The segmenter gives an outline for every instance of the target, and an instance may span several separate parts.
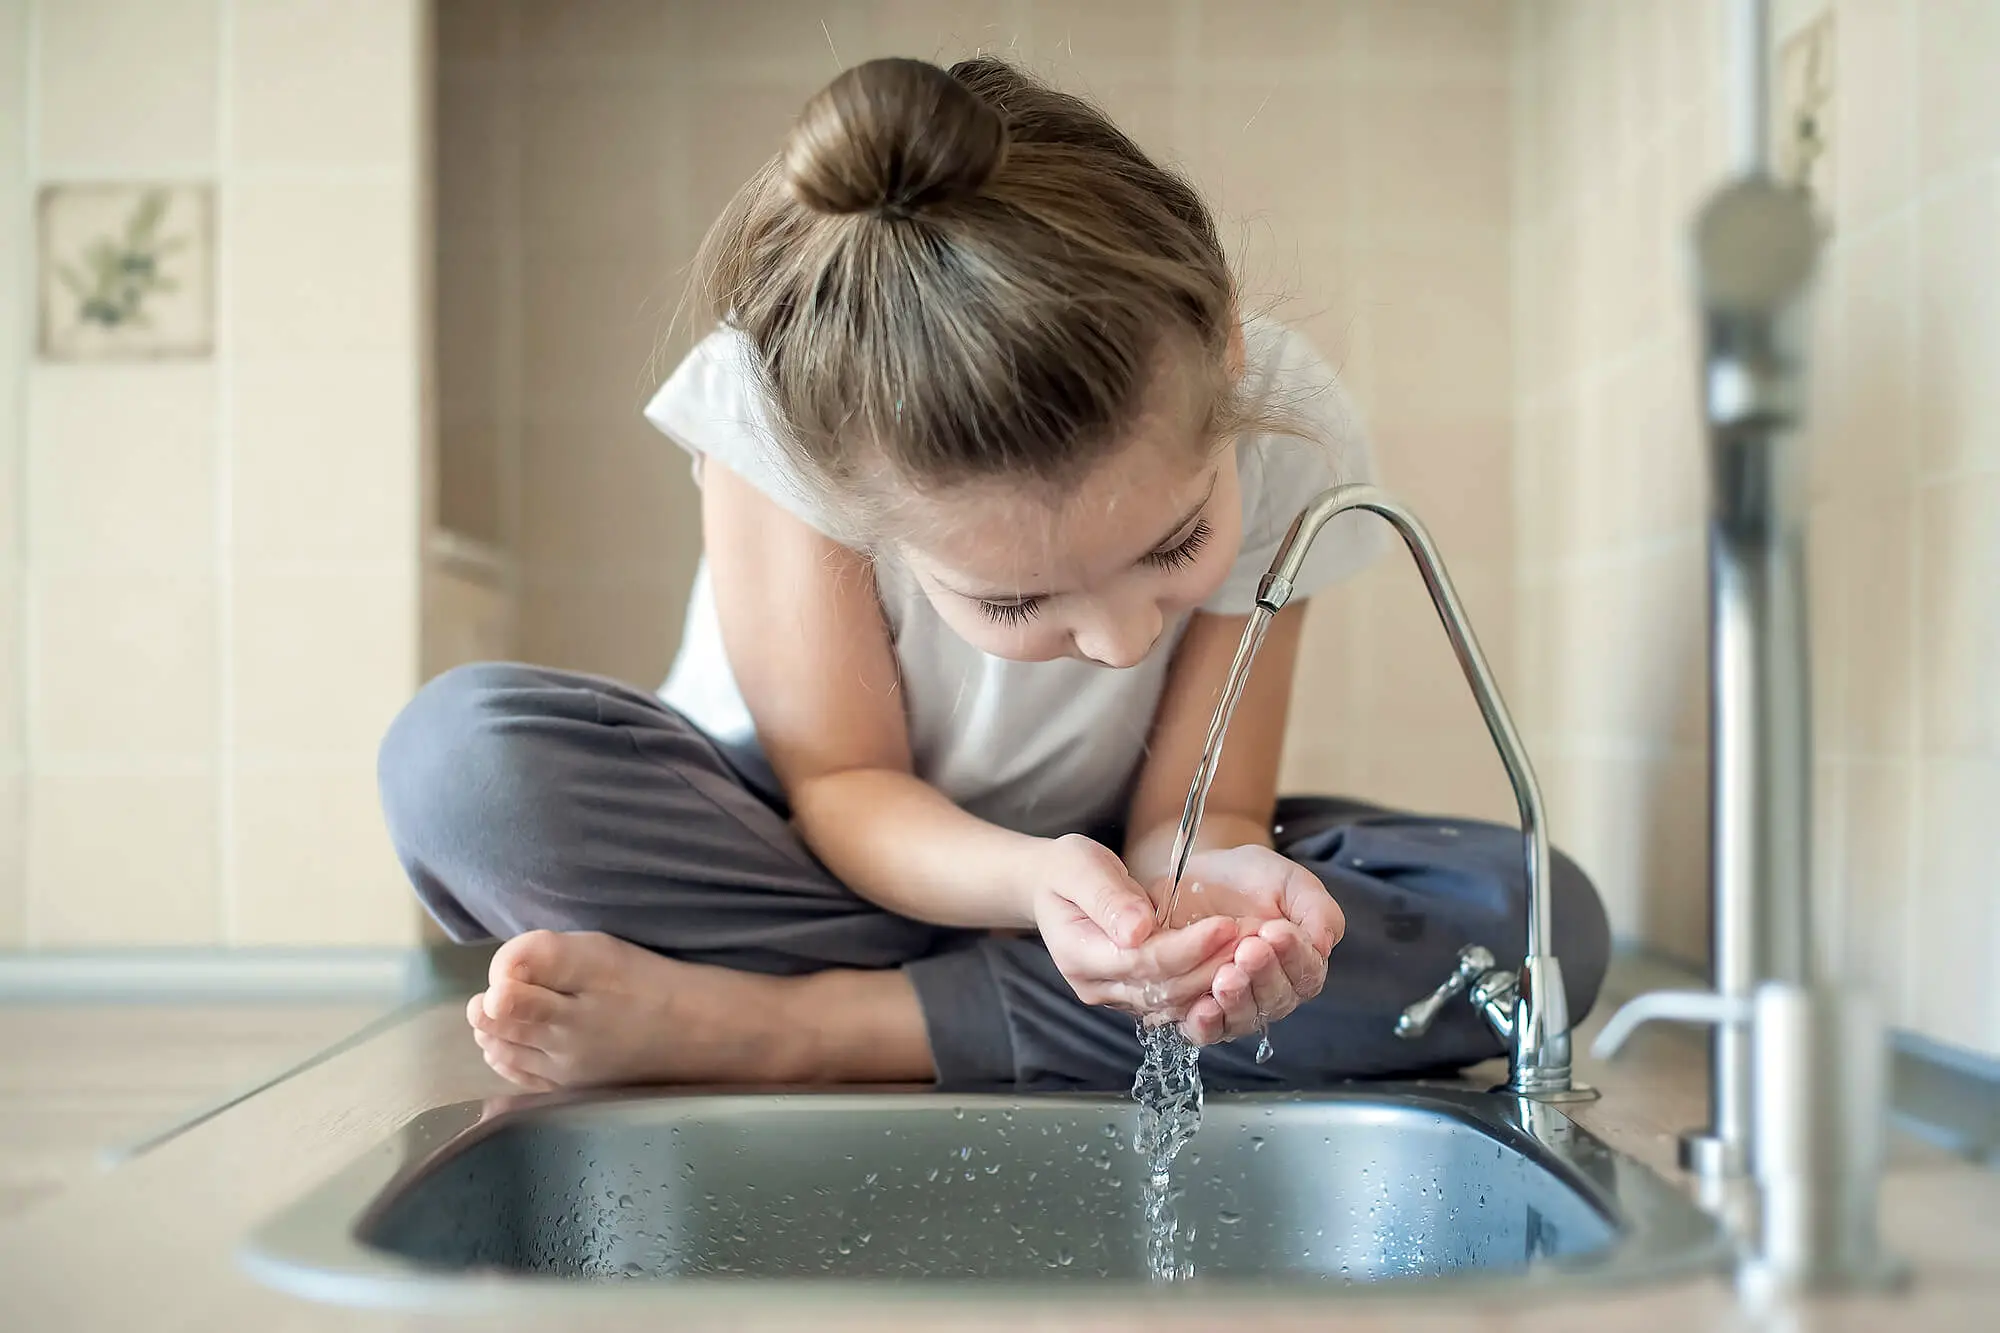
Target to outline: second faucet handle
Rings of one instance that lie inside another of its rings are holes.
[[[1395,1029],[1396,1035],[1404,1039],[1415,1039],[1422,1036],[1429,1030],[1436,1016],[1446,1003],[1494,970],[1497,962],[1490,951],[1479,945],[1469,945],[1460,950],[1454,972],[1427,997],[1407,1007],[1398,1018]]]

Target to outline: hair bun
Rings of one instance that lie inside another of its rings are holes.
[[[806,105],[790,135],[783,156],[786,177],[795,196],[808,207],[826,214],[872,213],[907,217],[948,198],[974,195],[992,178],[1006,156],[1007,129],[998,111],[945,69],[916,59],[884,57],[844,70]]]

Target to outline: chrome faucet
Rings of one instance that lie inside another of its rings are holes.
[[[1701,385],[1711,458],[1710,583],[1711,992],[1662,992],[1632,1000],[1605,1028],[1593,1053],[1609,1056],[1646,1020],[1665,1019],[1712,1024],[1710,1125],[1681,1139],[1681,1164],[1701,1179],[1706,1202],[1739,1221],[1744,1244],[1739,1277],[1758,1290],[1790,1291],[1877,1284],[1900,1272],[1875,1246],[1876,1189],[1881,1167],[1887,1057],[1880,1019],[1859,986],[1815,981],[1809,916],[1811,731],[1804,546],[1803,466],[1795,439],[1806,401],[1806,315],[1820,240],[1808,199],[1770,178],[1765,145],[1769,16],[1767,0],[1735,0],[1734,29],[1736,177],[1708,199],[1693,223],[1693,267],[1704,340]]]
[[[1522,828],[1527,888],[1526,954],[1517,972],[1499,970],[1490,951],[1473,944],[1461,951],[1455,972],[1431,996],[1406,1009],[1395,1026],[1399,1037],[1420,1037],[1446,1002],[1463,990],[1509,1050],[1509,1076],[1499,1090],[1545,1102],[1594,1099],[1597,1091],[1573,1083],[1569,1010],[1560,964],[1553,952],[1549,846],[1540,790],[1528,757],[1430,534],[1413,513],[1375,487],[1357,484],[1333,487],[1319,495],[1295,520],[1259,587],[1257,605],[1272,614],[1284,607],[1315,538],[1332,518],[1350,510],[1367,510],[1388,521],[1400,535],[1416,563],[1513,787]]]

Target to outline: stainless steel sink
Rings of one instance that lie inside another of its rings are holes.
[[[474,1103],[434,1110],[253,1234],[243,1258],[263,1280],[312,1297],[370,1305],[520,1304],[541,1299],[676,1302],[792,1293],[816,1301],[895,1285],[908,1295],[1125,1294],[1146,1281],[1140,1161],[1130,1145],[1136,1111],[1125,1098],[808,1093],[789,1095],[627,1095],[578,1100],[524,1099],[491,1115]],[[1212,1097],[1200,1133],[1175,1166],[1176,1203],[1198,1284],[1353,1293],[1644,1280],[1718,1264],[1724,1251],[1712,1221],[1664,1182],[1543,1104],[1452,1089],[1379,1087],[1329,1093]]]

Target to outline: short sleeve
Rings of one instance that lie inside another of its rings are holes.
[[[722,327],[702,340],[658,389],[643,411],[646,420],[693,456],[695,477],[699,483],[703,457],[714,457],[770,499],[820,532],[835,535],[833,515],[787,459],[756,375],[749,340],[738,331]]]
[[[1287,433],[1250,436],[1238,443],[1238,464],[1243,516],[1243,536],[1239,556],[1226,581],[1201,609],[1215,614],[1242,615],[1254,609],[1257,590],[1293,521],[1315,496],[1330,486],[1376,480],[1372,450],[1356,410],[1334,371],[1303,336],[1267,321],[1246,321],[1246,359],[1250,372],[1262,378],[1261,404],[1293,425]],[[1381,519],[1363,512],[1337,516],[1319,535],[1295,583],[1295,597],[1305,597],[1365,570],[1386,550],[1388,533]]]

